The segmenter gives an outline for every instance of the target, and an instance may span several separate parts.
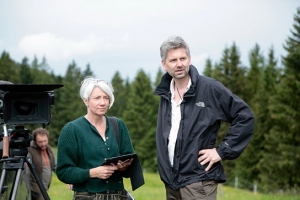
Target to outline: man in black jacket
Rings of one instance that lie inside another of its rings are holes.
[[[214,79],[200,75],[195,67],[191,63],[191,59],[189,47],[183,39],[178,36],[168,38],[161,46],[160,49],[163,69],[167,72],[163,76],[160,83],[153,94],[160,96],[160,101],[157,124],[156,137],[158,168],[161,179],[164,183],[166,188],[166,199],[195,199],[216,200],[217,184],[227,181],[220,160],[235,159],[240,155],[250,141],[252,137],[254,126],[254,117],[252,112],[248,105],[219,82]],[[215,148],[215,144],[221,121],[230,122],[231,126],[223,141]]]

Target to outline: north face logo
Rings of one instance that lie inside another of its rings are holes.
[[[202,107],[206,107],[205,106],[204,102],[199,102],[195,104],[197,105],[196,106]]]

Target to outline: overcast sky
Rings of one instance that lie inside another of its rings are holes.
[[[41,61],[44,55],[50,67],[56,75],[65,75],[68,65],[74,60],[83,71],[88,63],[98,78],[110,80],[118,70],[123,78],[134,79],[138,70],[142,69],[154,79],[161,64],[159,48],[163,41],[172,35],[181,35],[189,45],[191,50],[192,62],[202,74],[206,58],[211,58],[213,62],[217,62],[221,59],[223,50],[227,47],[231,47],[234,42],[239,49],[243,66],[249,66],[248,57],[249,51],[254,48],[255,44],[259,44],[264,55],[267,56],[269,49],[273,46],[275,50],[275,54],[278,59],[286,53],[282,47],[290,33],[294,22],[293,18],[300,4],[299,0],[185,0],[92,0],[79,1],[75,0],[12,0],[6,1],[2,0],[0,4],[0,52],[7,51],[12,59],[20,63],[25,56],[31,62],[35,56]]]

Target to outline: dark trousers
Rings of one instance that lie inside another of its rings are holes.
[[[216,181],[212,180],[205,180],[207,181],[202,181],[188,185],[177,190],[174,190],[166,185],[165,184],[166,192],[166,200],[216,200],[218,183]]]

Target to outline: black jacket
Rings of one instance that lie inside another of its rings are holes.
[[[158,168],[162,181],[171,188],[178,189],[189,184],[204,180],[215,180],[219,182],[226,182],[224,170],[220,162],[214,164],[208,172],[204,172],[208,164],[202,166],[198,161],[198,150],[214,148],[221,121],[225,121],[231,123],[231,127],[223,140],[216,149],[222,160],[237,158],[242,152],[250,141],[254,130],[254,117],[252,112],[247,104],[243,100],[236,96],[219,82],[214,79],[200,75],[195,67],[190,65],[190,75],[192,83],[190,88],[184,95],[181,105],[181,118],[175,150],[173,169],[170,163],[168,155],[168,138],[171,127],[171,99],[170,84],[172,77],[167,73],[163,75],[161,82],[157,87],[154,94],[160,96],[156,134]]]

